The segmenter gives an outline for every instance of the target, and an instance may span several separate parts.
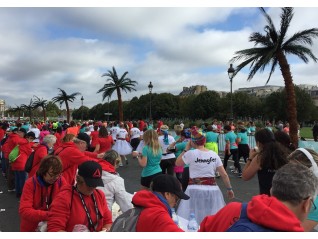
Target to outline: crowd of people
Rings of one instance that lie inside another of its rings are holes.
[[[223,122],[215,120],[200,126],[194,125],[185,126],[182,122],[171,129],[159,119],[157,125],[139,119],[138,121],[114,122],[52,122],[16,123],[1,122],[0,134],[1,144],[1,168],[10,194],[14,192],[19,200],[20,232],[46,231],[50,232],[63,231],[71,232],[76,231],[109,231],[115,219],[112,213],[113,204],[117,203],[123,213],[136,206],[143,208],[136,226],[136,232],[185,231],[171,218],[174,210],[179,217],[188,220],[192,214],[200,225],[199,232],[244,231],[313,231],[318,223],[317,195],[318,191],[318,153],[311,149],[297,148],[290,143],[288,122],[284,125],[279,121],[275,128],[267,121],[264,128],[257,128],[253,122]],[[250,202],[243,203],[233,202],[226,204],[216,178],[221,177],[229,202],[236,197],[230,181],[229,173],[243,181],[247,181],[257,175],[259,186],[259,195],[253,197]],[[126,191],[124,180],[115,170],[124,164],[129,165],[130,156],[142,167],[140,178],[140,190],[133,195]],[[255,136],[256,147],[251,148],[247,141],[250,135]],[[224,134],[224,149],[219,149],[220,133]],[[32,158],[31,169],[26,173],[25,165]],[[235,166],[228,170],[228,160],[233,160]]]

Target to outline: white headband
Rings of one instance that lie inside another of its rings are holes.
[[[298,150],[304,153],[306,156],[310,161],[312,165],[310,168],[311,170],[318,179],[318,168],[317,164],[313,158],[313,156],[304,148],[298,148],[295,150]]]

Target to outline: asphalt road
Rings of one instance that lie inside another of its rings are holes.
[[[0,231],[5,232],[19,232],[19,228],[20,222],[18,211],[19,204],[19,200],[15,196],[14,192],[8,193],[6,183],[4,177],[0,173]],[[235,201],[249,201],[253,196],[258,194],[258,182],[256,177],[249,181],[244,181],[240,178],[237,178],[234,174],[230,173],[230,168],[227,169],[235,195]],[[140,177],[142,168],[138,164],[137,160],[130,157],[128,158],[129,164],[122,167],[118,168],[118,172],[125,180],[126,191],[133,193],[140,190]],[[225,187],[221,178],[217,179],[218,184],[222,191],[226,202],[230,202],[227,198],[226,191]],[[233,161],[229,160],[228,165],[231,166]],[[245,163],[241,163],[242,168]]]

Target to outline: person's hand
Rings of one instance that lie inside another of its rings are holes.
[[[99,153],[101,154],[97,154],[97,158],[103,158],[105,153]]]
[[[250,149],[249,155],[249,159],[253,159],[258,153],[254,148],[252,149]]]
[[[229,199],[233,199],[234,198],[234,194],[233,190],[227,190],[228,197]]]

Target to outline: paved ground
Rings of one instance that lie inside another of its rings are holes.
[[[15,193],[8,193],[5,181],[1,173],[0,175],[0,210],[1,208],[0,217],[0,231],[7,232],[18,232],[20,223],[18,211],[19,204],[19,200],[15,197]],[[258,184],[257,177],[255,177],[251,180],[246,182],[241,179],[236,177],[233,174],[229,173],[230,178],[231,182],[237,201],[249,201],[251,197],[258,194]],[[138,164],[137,160],[129,158],[129,164],[119,168],[118,171],[125,180],[126,190],[131,193],[137,192],[140,188],[140,182],[141,168]],[[221,179],[217,179],[218,183],[221,189],[224,194],[224,198],[226,202],[228,202],[224,185]],[[233,162],[229,161],[229,166],[231,166]],[[2,211],[3,208],[6,211]],[[242,167],[244,166],[242,163]]]

